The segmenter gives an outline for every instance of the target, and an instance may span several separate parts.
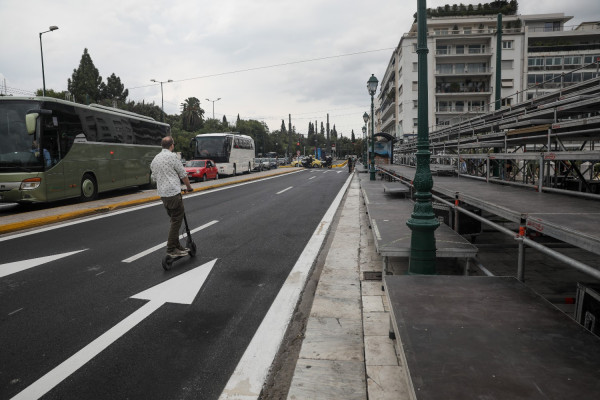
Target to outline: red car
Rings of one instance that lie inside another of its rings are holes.
[[[191,160],[186,162],[185,169],[188,174],[190,181],[205,181],[208,179],[219,179],[218,170],[215,164],[212,160],[203,159],[201,160]]]

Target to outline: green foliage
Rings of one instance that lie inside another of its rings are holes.
[[[110,77],[107,78],[107,84],[101,83],[100,88],[100,94],[103,99],[114,99],[122,101],[126,100],[128,96],[128,91],[121,82],[120,78],[115,75],[113,72]]]
[[[78,68],[73,70],[72,78],[68,80],[68,91],[74,96],[76,101],[86,104],[97,102],[101,99],[101,89],[102,79],[97,68],[95,67],[86,47],[85,49]]]
[[[69,98],[69,92],[65,91],[58,92],[52,89],[46,89],[45,94],[46,97],[50,97],[64,100]],[[35,96],[42,96],[43,94],[43,89],[37,89]]]
[[[480,15],[494,15],[500,13],[504,15],[516,15],[518,11],[518,2],[515,0],[510,1],[502,0],[498,0],[488,3],[480,3],[476,6],[470,5],[466,6],[463,4],[455,4],[451,5],[447,4],[445,6],[432,9],[428,8],[426,11],[428,18],[435,17],[461,16]],[[415,22],[417,19],[417,12],[414,15]]]
[[[183,129],[189,131],[187,132],[192,132],[202,127],[203,123],[203,119],[204,111],[200,106],[200,100],[195,97],[190,97],[181,104],[182,110],[181,119],[182,117],[182,125]]]

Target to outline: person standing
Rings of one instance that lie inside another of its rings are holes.
[[[186,186],[187,192],[192,192],[193,190],[186,172],[181,162],[173,151],[174,149],[174,141],[171,135],[163,138],[161,142],[162,150],[153,160],[150,165],[153,176],[157,184],[157,191],[170,218],[171,223],[168,236],[167,247],[167,254],[173,257],[184,256],[188,254],[189,249],[184,248],[179,241],[179,230],[181,226],[185,212],[181,192],[181,186],[180,179]]]

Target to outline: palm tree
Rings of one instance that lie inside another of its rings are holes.
[[[182,110],[182,114],[181,114],[183,129],[187,131],[191,132],[201,127],[203,123],[203,118],[204,110],[200,106],[200,100],[195,97],[190,97],[181,104]]]

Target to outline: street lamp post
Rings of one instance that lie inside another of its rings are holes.
[[[362,129],[363,133],[364,149],[364,153],[363,164],[365,168],[367,168],[369,164],[368,146],[367,135],[367,124],[369,119],[369,115],[366,111],[363,115],[363,120],[365,124]]]
[[[48,31],[40,32],[39,35],[40,44],[41,60],[42,69],[43,83],[43,96],[45,96],[45,82],[44,61],[43,57],[42,38],[42,34],[53,31],[58,29],[58,27],[56,26],[50,26]]]
[[[158,81],[154,79],[151,79],[151,81],[156,83],[160,83],[161,89],[161,119],[163,123],[164,121],[164,106],[163,87],[163,83],[170,83],[174,81],[170,79],[166,81]]]
[[[211,100],[207,98],[206,99],[207,101],[212,102],[213,114],[213,119],[215,119],[214,110],[214,104],[215,102],[220,100],[222,98],[218,98],[215,100]]]
[[[375,180],[375,163],[374,140],[374,97],[378,85],[378,81],[376,77],[372,74],[367,83],[367,88],[369,93],[371,97],[371,149],[370,172],[370,179],[371,181]]]
[[[417,0],[418,4],[417,19],[418,36],[417,41],[418,67],[418,110],[417,165],[413,183],[415,190],[415,200],[414,209],[410,219],[406,223],[411,230],[411,245],[408,274],[422,274],[431,275],[436,273],[436,250],[435,231],[439,225],[434,213],[432,203],[432,192],[433,182],[430,165],[428,114],[428,108],[427,53],[428,53],[427,43],[426,0]]]

